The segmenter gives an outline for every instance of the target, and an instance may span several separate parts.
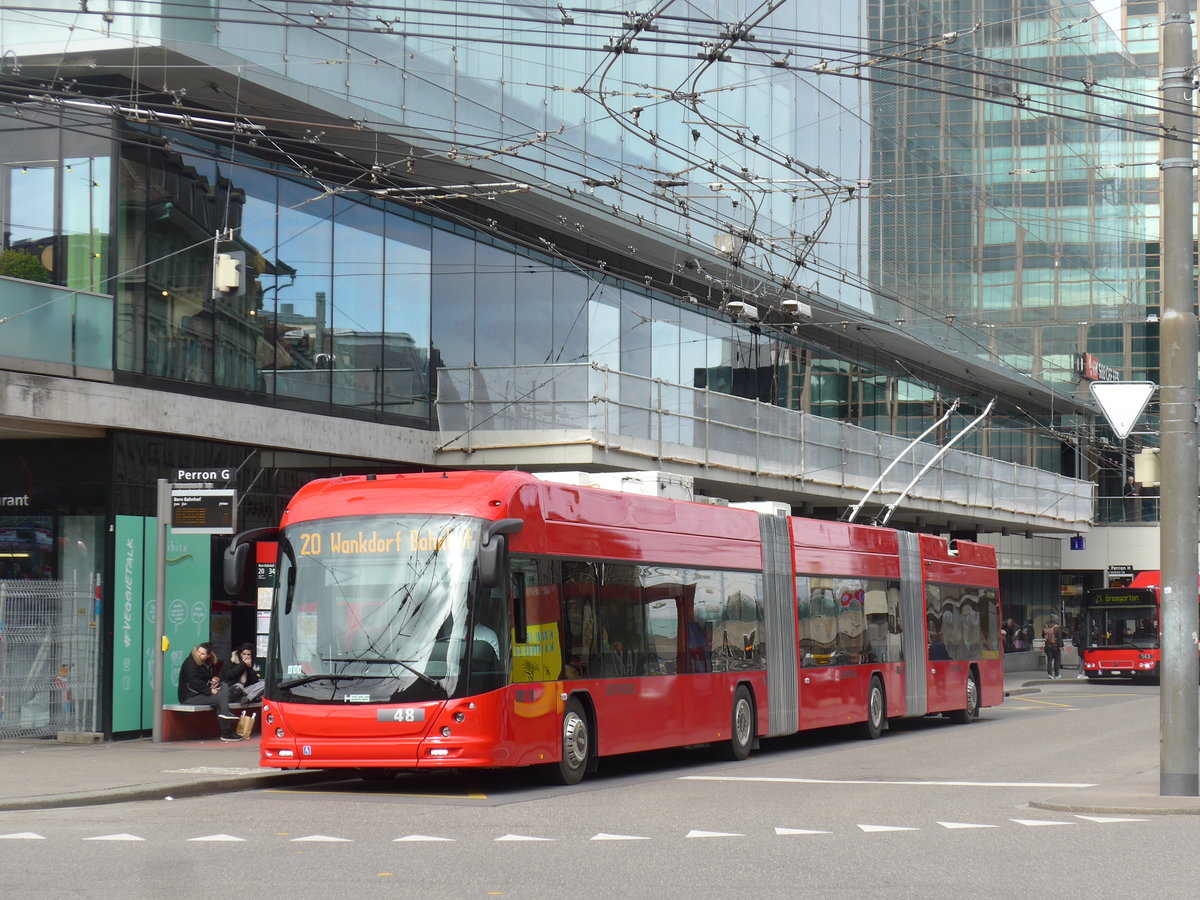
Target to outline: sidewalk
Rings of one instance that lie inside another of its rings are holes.
[[[259,769],[257,739],[234,744],[214,740],[156,743],[142,739],[89,745],[41,741],[0,741],[0,811],[43,809],[198,796],[328,780],[350,775],[340,771]],[[1062,812],[1123,815],[1148,814],[1200,815],[1200,797],[1160,797],[1157,770],[1150,770],[1124,783],[1108,784],[1028,801],[1031,807]],[[1075,669],[1066,669],[1062,681],[1051,681],[1038,671],[1005,673],[1005,696],[1021,696],[1040,692],[1043,685],[1087,687],[1086,682],[1077,682]]]
[[[50,740],[0,741],[0,811],[85,806],[129,801],[188,797],[326,780],[339,774],[316,770],[289,770],[263,769],[258,766],[259,741],[255,739],[235,744],[216,740],[156,743],[143,739],[96,744],[70,744]]]

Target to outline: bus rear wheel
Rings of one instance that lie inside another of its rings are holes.
[[[752,747],[755,733],[754,708],[749,691],[745,686],[739,686],[735,692],[731,714],[731,731],[729,741],[723,745],[723,751],[726,758],[736,761],[744,760],[748,757]]]
[[[979,707],[979,688],[974,676],[969,674],[966,683],[966,689],[965,708],[948,712],[948,716],[955,724],[968,724],[978,715]]]
[[[558,779],[565,785],[575,785],[581,781],[586,770],[591,750],[589,723],[581,703],[573,698],[567,702],[563,715],[561,742],[561,755],[557,767]]]
[[[882,684],[879,678],[872,677],[869,689],[867,708],[867,720],[861,724],[861,733],[864,738],[873,740],[879,738],[883,732],[886,718],[886,704]]]

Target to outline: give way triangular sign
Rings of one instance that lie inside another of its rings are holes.
[[[1095,381],[1090,383],[1090,390],[1106,419],[1118,439],[1124,439],[1129,435],[1157,386],[1152,382],[1146,381],[1130,382],[1108,381]]]

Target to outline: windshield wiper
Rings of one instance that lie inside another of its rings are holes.
[[[336,682],[346,680],[375,679],[381,679],[388,676],[383,676],[359,674],[355,675],[325,673],[304,676],[280,682],[278,688],[287,689],[316,681],[327,680]]]
[[[445,689],[437,680],[402,660],[394,658],[374,657],[334,657],[325,659],[326,662],[360,663],[382,665],[398,665],[429,685],[445,693]],[[364,677],[385,677],[383,676],[360,676]],[[343,678],[352,676],[339,676]]]

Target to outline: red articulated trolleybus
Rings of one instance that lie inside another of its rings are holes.
[[[1135,575],[1128,587],[1110,587],[1090,591],[1085,595],[1083,632],[1085,645],[1079,649],[1083,673],[1090,678],[1118,676],[1149,680],[1158,679],[1161,674],[1160,591],[1162,574],[1158,571],[1146,571]]]
[[[278,572],[266,665],[261,764],[270,767],[389,769],[546,765],[564,784],[576,783],[605,756],[702,743],[718,744],[730,758],[744,759],[761,738],[859,722],[865,737],[879,737],[891,718],[942,713],[964,724],[1003,698],[996,560],[993,547],[877,527],[779,516],[747,510],[546,482],[521,472],[465,471],[441,473],[343,477],[314,481],[295,495],[278,527],[241,533],[225,553],[225,588],[238,592],[254,541],[278,542]]]

